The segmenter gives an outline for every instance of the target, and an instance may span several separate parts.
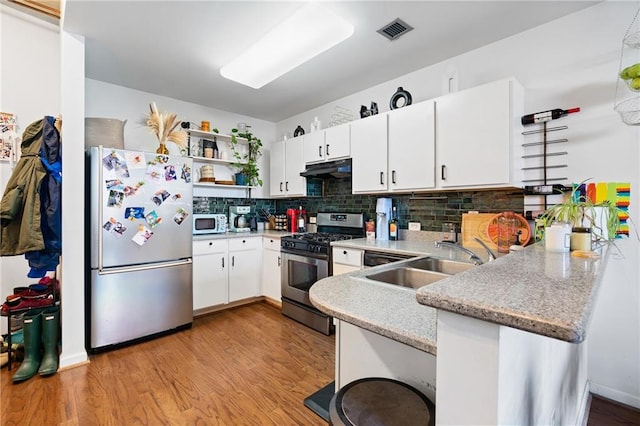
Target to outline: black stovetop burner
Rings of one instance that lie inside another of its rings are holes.
[[[347,235],[334,233],[320,232],[310,233],[296,234],[283,238],[289,238],[305,240],[321,243],[329,243],[334,241],[338,241],[347,240],[354,238],[354,235]]]
[[[363,237],[364,233],[363,225],[364,221],[362,214],[330,213],[318,213],[317,217],[318,221],[317,225],[319,232],[311,233],[304,233],[288,235],[281,238],[281,249],[291,253],[313,253],[317,255],[329,256],[330,252],[330,243],[334,241],[340,241]]]

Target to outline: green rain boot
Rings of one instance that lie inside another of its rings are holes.
[[[27,312],[23,318],[23,331],[25,356],[20,366],[14,375],[12,379],[14,383],[23,381],[28,379],[35,375],[39,367],[41,359],[42,329],[42,321],[41,310],[37,310],[37,313]]]
[[[51,307],[43,310],[42,315],[42,340],[44,347],[44,354],[38,371],[41,376],[46,376],[56,373],[58,366],[58,347],[60,320],[60,314],[59,307]]]

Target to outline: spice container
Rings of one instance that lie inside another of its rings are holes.
[[[571,251],[575,250],[590,251],[592,250],[592,242],[591,229],[584,227],[573,227],[570,237],[570,249]]]

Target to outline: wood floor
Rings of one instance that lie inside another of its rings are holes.
[[[259,303],[196,319],[191,329],[118,350],[91,356],[90,364],[66,370],[46,378],[36,376],[21,384],[11,384],[11,373],[5,367],[0,374],[2,425],[160,425],[327,425],[322,419],[303,405],[303,399],[334,379],[334,337],[323,335],[282,316],[279,310],[264,303]]]
[[[281,315],[279,310],[264,303],[258,303],[196,319],[191,329],[118,350],[91,356],[90,364],[66,370],[47,378],[35,377],[23,383],[12,385],[11,378],[13,372],[3,368],[0,375],[2,425],[228,425],[327,425],[323,420],[303,405],[303,399],[334,379],[334,338],[320,334]],[[588,426],[640,425],[640,412],[595,397],[592,401]]]

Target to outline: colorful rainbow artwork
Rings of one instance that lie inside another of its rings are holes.
[[[630,194],[630,182],[597,182],[599,183],[577,184],[573,184],[574,194],[574,199],[579,200],[589,200],[597,204],[607,201],[617,207],[620,224],[616,233],[616,238],[629,238],[629,216]]]

